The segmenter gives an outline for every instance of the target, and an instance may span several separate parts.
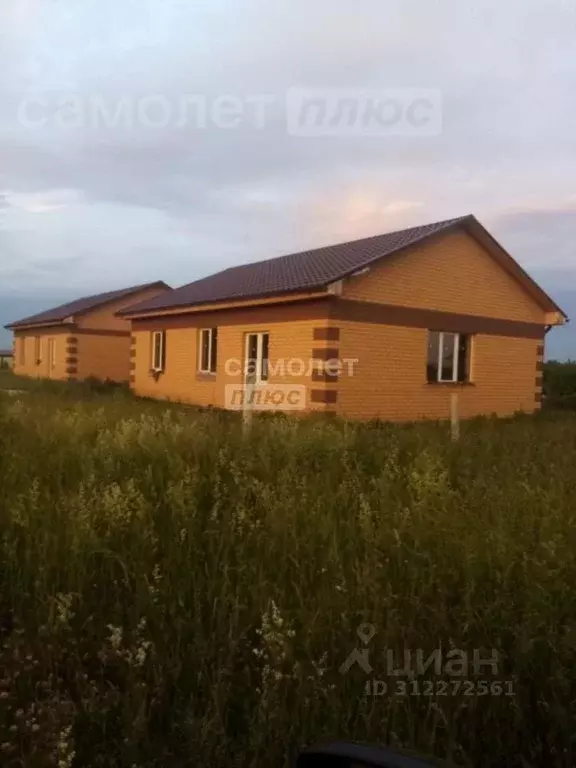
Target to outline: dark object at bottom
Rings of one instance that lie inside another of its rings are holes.
[[[427,760],[409,756],[390,750],[366,745],[347,742],[335,742],[331,743],[304,748],[300,753],[295,768],[429,768],[435,764]]]

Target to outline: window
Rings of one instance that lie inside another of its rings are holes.
[[[19,338],[19,362],[21,366],[25,365],[25,343],[26,339],[24,336]]]
[[[48,341],[48,354],[49,366],[50,370],[54,370],[56,366],[56,344],[55,339],[51,338]]]
[[[427,376],[428,382],[459,383],[469,382],[470,376],[470,336],[465,334],[430,331],[428,337]]]
[[[165,369],[165,352],[166,342],[165,344],[166,336],[165,331],[156,331],[152,333],[152,370],[155,372],[163,372]]]
[[[218,331],[217,327],[209,329],[202,329],[200,332],[199,357],[198,368],[201,373],[216,373],[217,369],[217,353]]]
[[[255,376],[256,383],[268,381],[269,338],[269,334],[265,333],[257,333],[255,334],[247,334],[246,339],[246,364],[245,373],[247,377]]]
[[[42,338],[38,336],[35,339],[35,360],[37,366],[42,362],[42,356],[43,352],[42,345]]]

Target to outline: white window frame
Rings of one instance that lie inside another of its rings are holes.
[[[437,381],[440,383],[459,383],[459,356],[460,342],[462,337],[468,337],[468,357],[470,357],[471,351],[471,338],[469,334],[462,334],[458,332],[437,332],[439,337],[439,343],[437,367]],[[445,336],[454,335],[452,378],[443,378],[443,370],[444,342]]]
[[[251,336],[256,336],[257,338],[256,370],[255,383],[258,384],[262,384],[267,383],[267,379],[262,379],[263,357],[263,340],[266,335],[268,338],[268,348],[270,341],[270,336],[268,332],[247,332],[245,339],[245,367],[244,371],[246,380],[248,376],[249,344]]]
[[[203,328],[199,330],[198,355],[198,372],[205,374],[215,374],[217,369],[211,370],[212,352],[216,328]],[[203,336],[206,332],[208,335],[208,368],[203,368],[202,362],[203,344]]]
[[[164,363],[165,357],[165,331],[152,331],[151,370],[157,373],[163,372],[165,367]],[[156,361],[156,341],[157,337],[160,337],[160,360]]]

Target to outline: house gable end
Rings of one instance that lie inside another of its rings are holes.
[[[513,320],[523,322],[548,324],[548,315],[556,306],[541,292],[549,304],[545,307],[537,286],[531,291],[521,281],[522,274],[529,285],[533,283],[510,256],[502,250],[502,254],[495,255],[496,241],[482,243],[476,232],[471,232],[466,224],[417,244],[375,263],[360,275],[345,279],[342,296],[346,299],[472,315]],[[514,266],[519,271],[514,275]],[[480,230],[485,231],[478,223]]]
[[[74,318],[79,329],[120,330],[129,331],[130,325],[127,319],[116,314],[122,310],[138,302],[154,298],[170,290],[167,286],[162,284],[147,287],[138,292],[123,296],[99,306],[87,310]]]

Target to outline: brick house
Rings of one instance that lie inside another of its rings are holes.
[[[130,368],[130,323],[115,313],[136,301],[152,299],[171,289],[163,282],[156,282],[82,298],[10,324],[6,328],[13,331],[14,370],[16,374],[39,378],[65,379],[83,379],[93,377],[121,382],[129,380]]]
[[[532,412],[540,408],[545,333],[568,320],[564,313],[473,216],[469,216],[227,269],[120,312],[132,322],[132,361],[131,386],[137,395],[233,409],[241,403],[246,379],[256,382],[256,407],[331,412],[348,418],[404,420],[448,417],[452,393],[458,392],[461,417],[483,414],[508,415],[518,411]]]

